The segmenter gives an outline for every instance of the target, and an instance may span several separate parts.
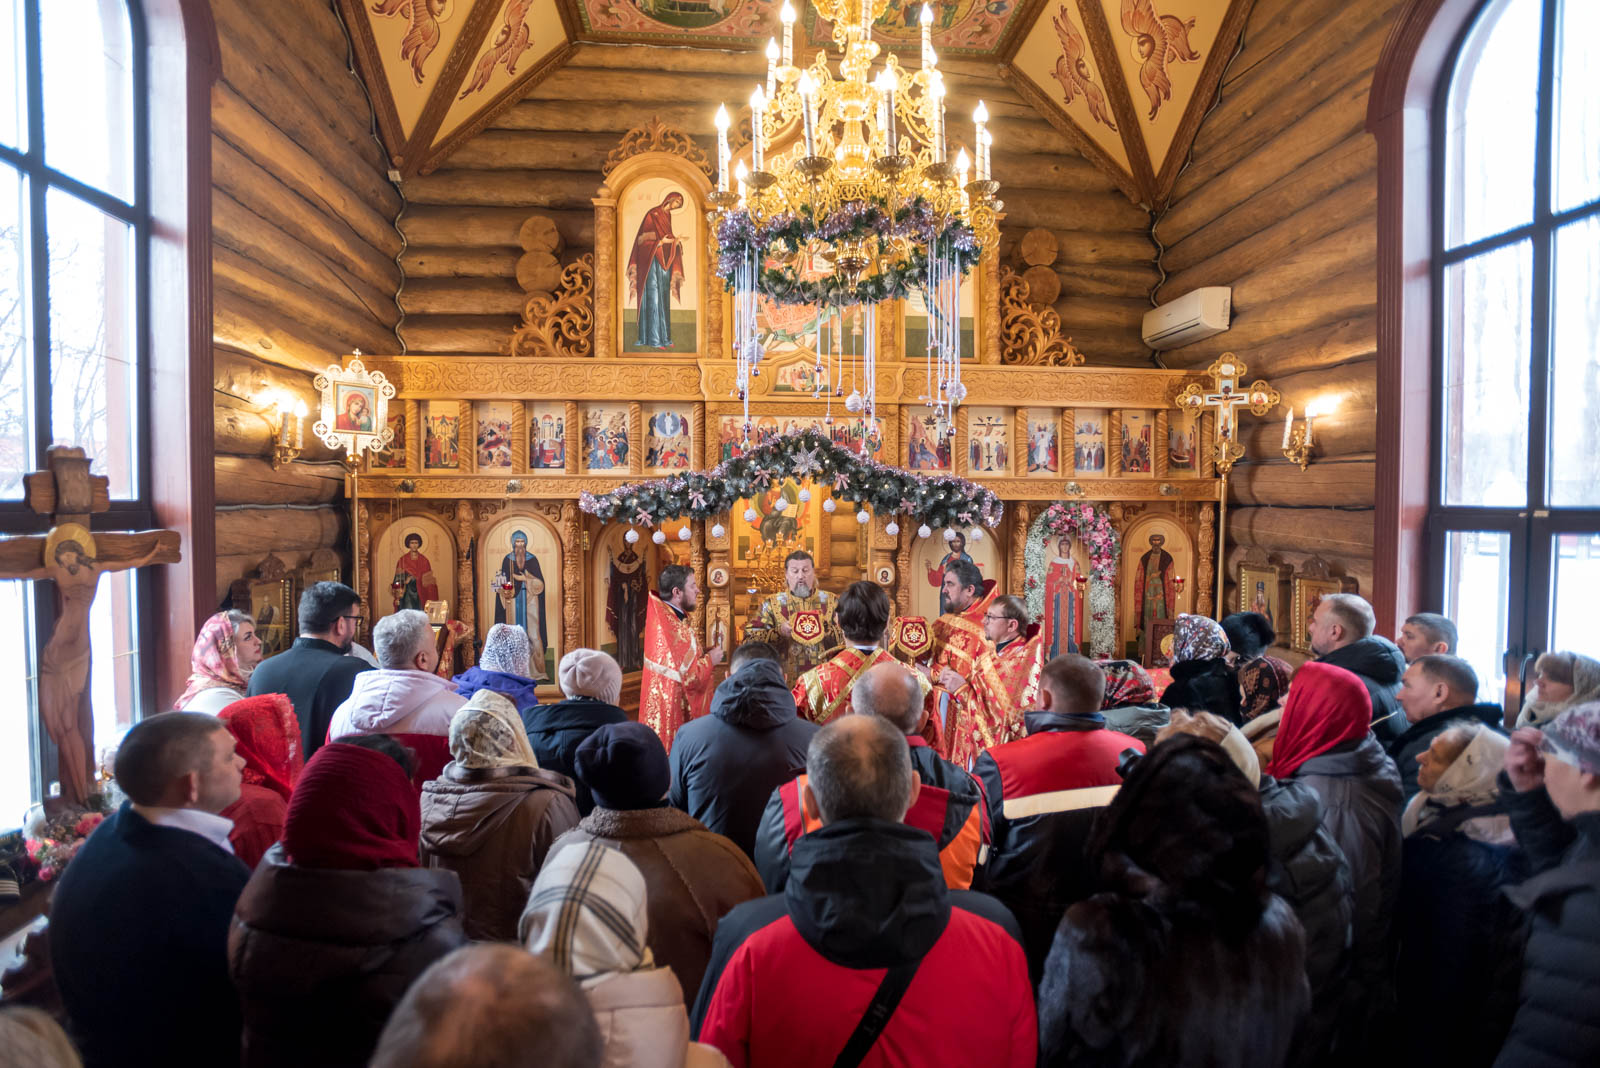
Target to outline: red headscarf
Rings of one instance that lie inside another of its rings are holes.
[[[1372,711],[1371,699],[1364,685],[1356,675],[1342,668],[1319,662],[1308,662],[1299,668],[1291,683],[1274,745],[1272,760],[1267,770],[1274,777],[1283,778],[1293,774],[1305,762],[1346,742],[1363,738],[1370,730]]]
[[[173,707],[180,711],[198,694],[204,690],[219,687],[227,687],[243,694],[248,684],[237,660],[236,628],[225,611],[216,614],[206,620],[197,637],[191,653],[191,672],[184,692]]]
[[[242,774],[243,782],[268,787],[288,801],[304,764],[299,723],[289,698],[282,694],[265,694],[233,702],[218,714],[236,741],[236,753],[246,761]]]
[[[404,769],[388,755],[360,746],[337,742],[324,745],[305,766],[289,804],[282,844],[292,864],[312,868],[371,871],[383,868],[418,866],[419,799]]]

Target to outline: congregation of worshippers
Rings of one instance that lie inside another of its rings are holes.
[[[834,648],[794,675],[795,642],[780,614],[755,621],[713,688],[716,649],[667,670],[647,657],[640,712],[619,707],[623,671],[608,652],[575,648],[559,660],[559,702],[536,698],[526,630],[504,623],[489,630],[477,666],[446,679],[426,614],[402,609],[377,622],[371,653],[354,643],[357,593],[333,581],[309,586],[298,603],[299,639],[263,661],[248,617],[224,612],[204,624],[180,710],[138,722],[112,757],[117,809],[94,830],[60,878],[49,913],[47,966],[53,1005],[5,1010],[0,1059],[9,1064],[314,1065],[1075,1065],[1594,1064],[1599,1046],[1600,661],[1558,651],[1538,658],[1536,693],[1509,722],[1455,649],[1456,625],[1437,613],[1411,617],[1395,643],[1375,634],[1372,607],[1353,593],[1324,596],[1309,626],[1314,657],[1295,669],[1265,652],[1274,630],[1260,614],[1177,617],[1171,681],[1161,693],[1139,663],[1046,652],[1022,605],[953,559],[929,656],[909,663],[885,650],[889,595],[864,580],[822,600]],[[697,606],[693,572],[669,566],[650,595],[648,645]]]

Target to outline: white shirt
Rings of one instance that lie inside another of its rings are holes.
[[[148,806],[132,803],[131,809],[152,824],[182,830],[199,835],[232,854],[234,850],[228,836],[234,825],[233,821],[216,814],[193,808],[179,808]]]

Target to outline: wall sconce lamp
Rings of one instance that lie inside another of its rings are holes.
[[[272,461],[272,467],[276,470],[298,458],[302,454],[304,443],[304,423],[309,411],[305,400],[284,394],[277,402],[278,426]]]
[[[1185,578],[1181,575],[1174,575],[1172,579],[1176,602],[1181,603],[1183,590],[1185,585]]]
[[[1293,408],[1289,409],[1284,428],[1282,451],[1284,457],[1297,465],[1304,472],[1310,463],[1315,442],[1313,433],[1314,419],[1333,411],[1334,403],[1315,399],[1307,406],[1301,425],[1295,426]]]

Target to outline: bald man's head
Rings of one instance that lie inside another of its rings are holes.
[[[851,708],[858,714],[877,716],[887,721],[907,736],[919,733],[926,715],[921,690],[913,673],[898,664],[883,663],[870,668],[855,681],[850,694]]]
[[[459,948],[431,965],[412,984],[389,1018],[370,1063],[375,1068],[438,1068],[469,1063],[487,1068],[514,1068],[536,1064],[553,1068],[596,1068],[601,1063],[602,1041],[588,1002],[571,978],[543,959],[518,946],[480,943]]]
[[[808,747],[807,762],[806,807],[825,824],[848,819],[872,818],[900,822],[915,798],[920,782],[910,763],[909,750],[903,735],[886,720],[872,715],[838,716],[814,735]]]

